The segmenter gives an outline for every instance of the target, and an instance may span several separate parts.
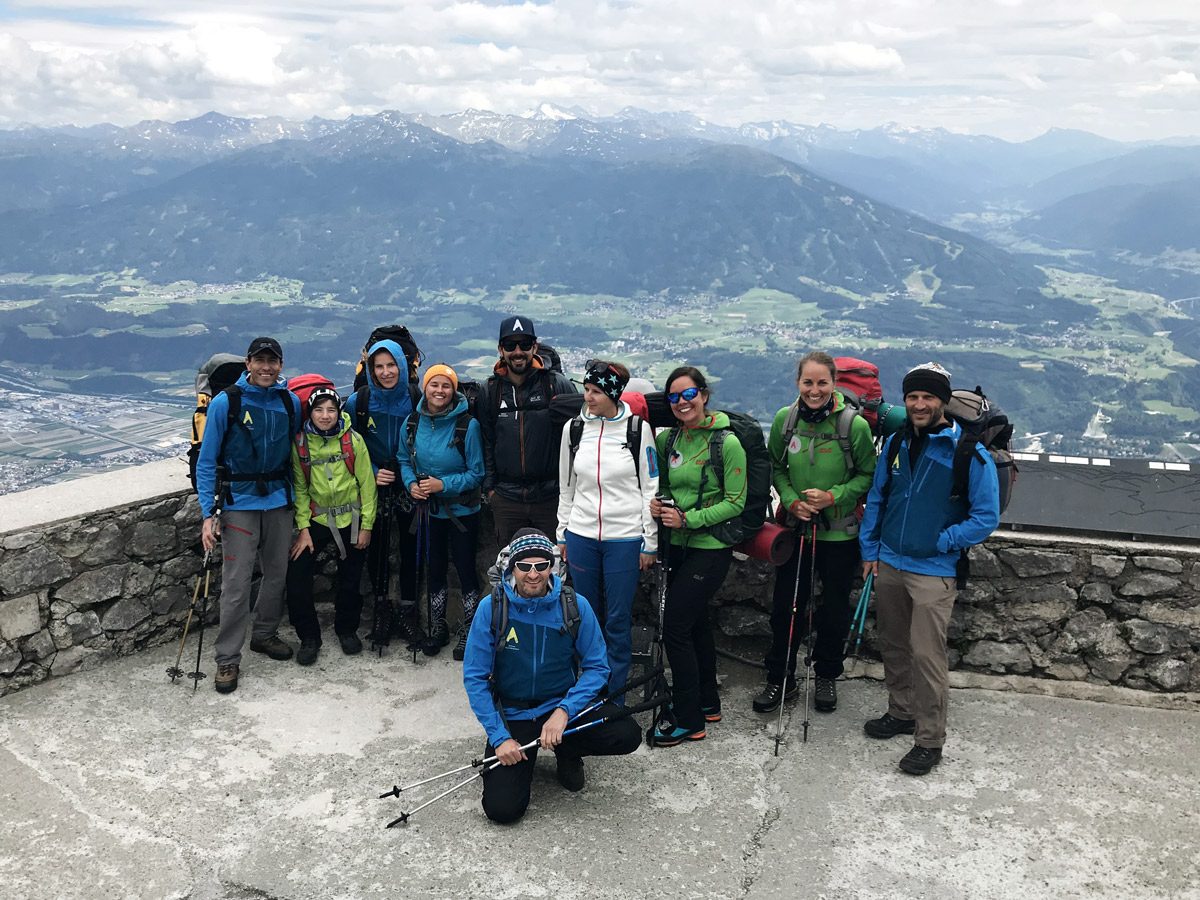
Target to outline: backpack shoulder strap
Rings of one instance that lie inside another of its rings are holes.
[[[499,652],[503,645],[505,634],[508,628],[508,597],[501,583],[493,588],[492,595],[491,625],[493,638],[494,652]]]
[[[576,416],[571,419],[568,435],[569,463],[568,480],[574,478],[573,468],[575,459],[581,442],[584,422],[581,416]]]
[[[564,629],[571,637],[573,642],[577,639],[581,621],[581,617],[576,593],[571,587],[564,585],[560,588],[560,600]]]
[[[837,439],[843,453],[848,477],[853,477],[857,472],[857,466],[854,459],[851,440],[850,436],[854,421],[859,414],[857,410],[849,404],[845,404],[839,413],[836,423],[836,429]]]
[[[709,459],[707,468],[713,469],[717,482],[719,491],[723,494],[725,482],[723,447],[725,441],[729,433],[729,429],[717,429],[711,434],[709,440]]]
[[[453,445],[456,448],[463,460],[464,464],[467,464],[467,455],[465,447],[466,435],[471,421],[471,417],[465,413],[456,417],[454,434],[452,439]]]
[[[416,438],[419,425],[419,415],[415,410],[405,418],[404,427],[410,463],[416,475],[417,469],[415,449]]]
[[[641,450],[642,418],[635,414],[631,414],[627,423],[627,430],[625,447],[632,455],[639,491],[642,486],[642,481],[640,459]]]
[[[294,434],[293,440],[306,485],[310,484],[311,457],[308,446],[307,435],[303,428]]]
[[[795,434],[799,417],[799,405],[800,401],[798,398],[789,408],[784,424],[782,436],[782,446],[783,448],[781,458],[777,461],[781,464],[785,463],[792,438]]]
[[[965,498],[969,492],[970,467],[972,458],[977,456],[982,463],[987,450],[981,442],[969,436],[964,434],[956,444],[952,465],[952,481],[951,498]]]
[[[345,429],[342,434],[340,440],[343,459],[352,478],[355,477],[355,454],[352,435],[353,433],[352,429]]]
[[[242,391],[240,385],[234,384],[224,390],[227,397],[227,405],[226,426],[218,456],[218,462],[223,464],[227,444],[232,428],[241,427],[241,417]]]
[[[882,491],[885,500],[890,493],[892,483],[894,466],[901,449],[901,431],[896,431],[888,438],[884,451],[885,467],[885,480]]]
[[[369,384],[364,384],[355,393],[355,412],[353,428],[364,436],[368,429],[370,392]]]
[[[664,449],[665,472],[667,479],[667,485],[669,488],[671,466],[670,462],[671,458],[675,451],[675,446],[681,431],[680,426],[672,426],[669,430],[667,440]]]

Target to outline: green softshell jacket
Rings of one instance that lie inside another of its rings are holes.
[[[680,428],[671,459],[666,458],[665,453],[672,429],[660,429],[656,437],[660,476],[660,492],[671,497],[685,514],[685,528],[671,530],[671,544],[701,549],[720,549],[728,546],[709,535],[703,528],[735,517],[744,510],[746,499],[746,453],[735,435],[726,430],[723,444],[724,478],[724,495],[720,491],[717,477],[710,471],[704,479],[704,496],[698,497],[702,472],[709,465],[709,441],[714,430],[729,428],[729,419],[723,412],[709,414],[696,428]]]
[[[350,416],[342,413],[342,432],[333,437],[326,437],[310,432],[306,434],[309,456],[311,461],[309,481],[305,479],[297,448],[293,440],[291,452],[295,501],[295,523],[298,530],[308,528],[313,519],[312,504],[322,507],[346,506],[357,500],[361,503],[360,530],[372,530],[376,515],[377,492],[373,467],[363,438],[356,432],[350,431],[354,455],[354,476],[341,456],[341,433],[351,429]],[[336,516],[336,528],[346,528],[352,523],[352,513],[347,511]],[[326,514],[315,516],[317,522],[329,528]]]
[[[785,509],[801,497],[801,491],[811,488],[831,492],[835,504],[824,511],[828,522],[836,522],[852,516],[858,504],[870,489],[876,464],[876,455],[869,423],[861,416],[855,416],[850,431],[851,453],[857,469],[853,476],[847,469],[844,453],[837,439],[837,417],[846,404],[840,393],[834,393],[834,408],[826,418],[815,426],[818,436],[811,439],[797,434],[793,436],[790,447],[784,448],[784,431],[790,407],[781,408],[774,417],[768,441],[768,450],[772,463],[772,481]],[[824,541],[843,541],[856,539],[844,530],[818,528],[817,539]],[[801,420],[796,424],[806,430],[810,427]]]

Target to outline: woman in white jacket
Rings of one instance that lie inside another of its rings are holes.
[[[653,566],[657,550],[657,524],[648,511],[658,487],[657,458],[652,430],[620,398],[630,376],[625,366],[607,361],[589,361],[584,380],[584,405],[579,416],[565,424],[561,444],[559,472],[560,493],[557,534],[559,549],[569,567],[576,592],[588,600],[603,628],[611,671],[609,685],[615,690],[626,682],[631,660],[631,609],[640,571]]]

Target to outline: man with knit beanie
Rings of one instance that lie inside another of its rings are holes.
[[[564,738],[568,722],[596,700],[608,682],[609,668],[602,631],[587,600],[565,588],[554,572],[558,549],[544,533],[532,528],[519,529],[498,561],[500,581],[491,595],[480,601],[469,631],[462,674],[471,708],[487,735],[484,757],[497,756],[501,766],[484,771],[482,806],[488,818],[499,823],[516,822],[527,810],[538,747],[555,751],[559,784],[573,793],[584,788],[583,756],[631,754],[640,745],[641,731],[632,717],[606,722]],[[571,725],[576,725],[612,714],[618,710],[608,702]],[[538,738],[539,746],[523,751],[521,746]]]
[[[956,579],[959,552],[984,541],[999,524],[999,494],[996,468],[991,456],[977,447],[970,456],[966,495],[956,496],[952,461],[963,430],[944,414],[951,397],[950,372],[932,361],[909,370],[902,383],[908,424],[888,439],[868,494],[860,534],[864,577],[874,574],[877,626],[889,700],[887,713],[864,724],[867,736],[884,740],[899,735],[914,734],[914,747],[899,761],[901,771],[923,776],[941,761],[946,729],[948,690],[947,630],[957,592]]]

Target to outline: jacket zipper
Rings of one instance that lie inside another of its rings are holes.
[[[603,443],[605,421],[602,419],[600,423],[600,428],[597,443],[596,479],[598,494],[597,516],[598,518],[598,541],[603,541],[603,490],[601,482],[601,455]]]

